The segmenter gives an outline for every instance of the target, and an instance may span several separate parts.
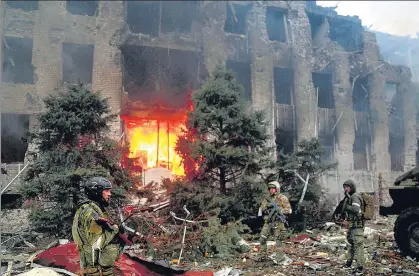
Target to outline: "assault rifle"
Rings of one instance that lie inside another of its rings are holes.
[[[142,235],[131,228],[127,227],[123,221],[118,227],[119,231],[118,235],[121,240],[126,244],[128,245],[132,245],[133,243],[128,236],[124,234],[124,230],[130,233],[131,235],[136,236],[142,237]],[[116,225],[109,219],[101,217],[96,213],[93,214],[93,215],[96,222],[100,225],[105,227],[109,229],[113,229],[113,225]]]
[[[289,226],[289,225],[284,214],[283,214],[282,210],[281,210],[276,202],[270,202],[268,205],[268,207],[272,207],[272,209],[269,214],[268,217],[268,221],[270,221],[275,218],[279,218],[280,221],[286,225]]]
[[[334,214],[333,212],[333,217],[332,219],[336,221],[342,221],[346,220],[347,216],[345,210],[347,206],[349,198],[349,196],[345,194],[345,198],[341,201],[335,210]]]

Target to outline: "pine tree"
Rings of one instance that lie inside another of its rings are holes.
[[[58,94],[50,96],[45,99],[45,110],[38,115],[39,129],[28,136],[37,149],[24,178],[23,191],[24,198],[37,203],[32,206],[30,220],[34,227],[42,231],[48,231],[58,234],[70,235],[72,218],[81,196],[80,191],[80,183],[92,176],[100,176],[109,177],[117,187],[112,193],[117,197],[122,197],[125,189],[131,185],[127,172],[120,165],[121,157],[126,148],[119,147],[116,141],[107,138],[108,122],[113,119],[115,115],[110,115],[110,108],[106,99],[102,99],[98,93],[94,93],[80,85],[69,86],[67,93]]]
[[[262,111],[252,112],[243,95],[243,86],[237,83],[234,73],[219,66],[199,91],[192,95],[193,111],[189,114],[184,135],[178,138],[177,150],[183,158],[186,166],[187,176],[218,185],[222,194],[226,193],[226,183],[237,184],[240,175],[259,173],[263,165],[262,161],[269,152],[266,147],[267,138],[266,125]]]
[[[296,172],[304,179],[309,175],[309,181],[304,199],[300,206],[299,205],[297,214],[301,220],[301,215],[308,217],[308,222],[313,223],[322,218],[327,219],[324,215],[324,212],[327,212],[329,207],[318,204],[324,200],[325,189],[319,184],[319,176],[323,173],[334,168],[338,164],[326,164],[322,161],[322,157],[324,150],[321,146],[318,139],[314,138],[300,141],[296,150],[286,155],[283,150],[285,141],[283,138],[283,131],[277,128],[276,133],[277,159],[276,166],[276,175],[271,177],[272,180],[280,179],[283,184],[282,188],[289,198],[292,203],[298,202],[302,194],[304,183],[293,173]]]

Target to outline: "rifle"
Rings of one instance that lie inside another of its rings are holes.
[[[288,226],[290,226],[289,225],[284,214],[283,214],[282,210],[281,210],[276,202],[271,202],[267,205],[270,207],[273,207],[271,211],[268,216],[268,221],[272,221],[270,220],[274,218],[274,216],[275,216],[279,218],[281,222]]]
[[[333,220],[346,220],[347,215],[346,214],[345,210],[348,203],[349,198],[345,193],[345,198],[341,201],[335,210],[334,214],[333,215]]]
[[[142,236],[137,232],[130,228],[125,226],[123,222],[120,226],[119,224],[118,227],[119,231],[118,236],[124,243],[129,245],[133,245],[133,242],[129,239],[127,235],[126,235],[121,231],[122,229],[127,230],[133,234],[138,236]],[[93,215],[96,222],[97,223],[102,226],[106,227],[111,230],[115,228],[113,228],[114,223],[109,219],[101,217],[96,213],[93,214]]]

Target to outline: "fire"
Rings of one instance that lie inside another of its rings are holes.
[[[144,169],[159,167],[163,167],[169,169],[174,175],[183,176],[185,175],[184,167],[182,162],[182,158],[176,153],[175,148],[178,136],[182,134],[181,130],[184,126],[184,122],[178,122],[155,120],[142,120],[127,123],[128,130],[127,132],[130,143],[130,153],[129,157],[138,160],[140,166]]]

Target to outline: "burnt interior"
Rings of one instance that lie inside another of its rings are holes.
[[[10,114],[2,113],[1,116],[1,159],[2,163],[22,163],[24,159],[28,146],[27,142],[25,140],[26,135],[29,130],[29,115],[21,114]]]
[[[293,152],[294,148],[295,136],[293,131],[280,129],[281,128],[277,128],[275,131],[275,140],[277,153],[282,151],[285,154],[289,154]]]
[[[82,83],[87,85],[92,83],[93,63],[94,49],[94,45],[81,44],[69,43],[63,43],[62,46],[63,73],[63,81],[66,82],[72,83],[80,81]]]
[[[398,84],[394,83],[386,82],[385,92],[386,96],[388,105],[389,131],[389,150],[391,161],[391,169],[394,171],[403,171],[404,169],[405,158],[404,153],[405,144],[403,116],[404,116],[403,105],[403,97],[398,91]]]
[[[352,94],[353,108],[354,111],[365,112],[369,111],[370,101],[369,93],[368,88],[368,79],[366,78],[357,78],[355,81]],[[353,80],[353,78],[350,78],[350,83],[352,86]]]
[[[292,104],[293,84],[293,73],[292,69],[286,68],[274,67],[274,85],[275,97],[276,103],[281,104],[285,104],[290,105]]]
[[[153,36],[159,36],[160,33],[190,33],[192,28],[192,23],[196,18],[198,14],[199,8],[198,2],[194,1],[126,1],[126,20],[131,32],[145,34]]]
[[[275,41],[286,42],[287,40],[286,29],[286,11],[280,8],[274,7],[267,7],[266,12],[266,25],[268,36],[270,40]]]
[[[334,152],[335,148],[335,138],[334,134],[322,134],[318,136],[319,141],[324,151],[321,157],[321,160],[326,164],[331,164],[335,162]]]
[[[240,62],[232,60],[227,60],[226,63],[226,68],[232,71],[236,74],[237,81],[242,85],[243,85],[244,91],[243,90],[245,99],[251,101],[251,93],[252,95],[251,88],[251,66],[249,62]]]
[[[252,6],[253,5],[243,5],[233,4],[233,3],[229,1],[230,2],[226,2],[226,7],[227,15],[224,27],[224,31],[230,33],[240,34],[245,35],[247,34],[247,26],[246,22],[248,13]]]
[[[317,93],[318,90],[318,107],[323,108],[333,109],[335,106],[334,102],[332,78],[332,74],[326,73],[319,73],[313,72],[312,75],[313,84]]]
[[[128,25],[131,32],[136,33],[140,33],[155,36],[159,36],[160,14],[160,1],[127,1],[126,4],[127,7],[126,12],[126,20]]]
[[[92,16],[96,15],[96,13],[98,9],[98,1],[91,0],[87,1],[67,0],[66,1],[66,10],[70,13],[76,15],[83,15]]]
[[[141,46],[125,45],[121,47],[123,57],[123,81],[124,89],[128,94],[129,98],[134,101],[140,101],[146,104],[158,104],[176,108],[186,108],[188,91],[198,89],[203,80],[208,74],[202,63],[200,53],[156,47],[149,47]]]
[[[32,64],[32,56],[33,40],[26,38],[10,37],[4,36],[2,40],[2,53],[3,59],[2,70],[2,82],[13,83],[34,84],[34,68]]]
[[[325,18],[324,16],[312,13],[307,13],[308,18],[309,20],[311,31],[311,36],[313,41],[321,28],[324,22]]]
[[[4,1],[8,6],[15,9],[19,9],[25,11],[29,11],[38,10],[39,8],[39,2],[38,0],[24,1],[12,1],[8,0],[10,1]]]
[[[330,39],[336,42],[342,46],[346,51],[358,51],[363,50],[363,37],[362,35],[364,30],[360,22],[355,22],[348,20],[344,18],[334,17],[328,17],[328,20],[330,28]]]
[[[369,156],[368,156],[371,143],[371,141],[370,136],[364,135],[355,135],[355,138],[353,146],[353,154],[354,166],[354,170],[369,170]]]

